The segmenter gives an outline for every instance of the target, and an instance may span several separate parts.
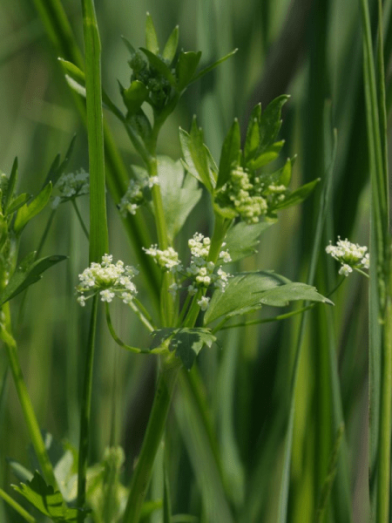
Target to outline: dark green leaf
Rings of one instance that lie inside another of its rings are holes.
[[[315,287],[309,285],[304,283],[294,282],[290,282],[282,286],[260,292],[261,291],[256,291],[259,299],[262,305],[267,305],[280,307],[285,306],[291,301],[295,301],[302,300],[326,303],[332,305],[334,304],[327,298],[318,293]]]
[[[259,271],[257,272],[248,272],[240,273],[229,279],[229,282],[224,292],[216,290],[213,295],[210,303],[204,317],[204,323],[208,324],[223,316],[230,317],[235,315],[242,314],[261,308],[260,292],[278,287],[291,282],[288,279],[273,272],[265,271]]]
[[[185,368],[190,370],[194,362],[196,357],[205,344],[209,349],[216,340],[216,338],[209,329],[201,328],[182,328],[178,329],[170,328],[165,328],[153,332],[154,339],[153,341],[152,348],[159,347],[165,340],[169,340],[169,351],[175,351],[176,357],[180,358]]]
[[[251,255],[257,252],[257,248],[259,241],[259,237],[261,233],[275,223],[274,221],[266,221],[255,224],[248,224],[244,222],[240,222],[232,227],[228,232],[225,240],[226,244],[224,249],[229,251],[232,261],[236,261]]]
[[[167,60],[171,63],[174,59],[178,44],[179,34],[179,26],[176,26],[173,30],[168,39],[163,51],[162,55],[165,60]]]
[[[176,79],[170,69],[167,65],[161,58],[157,56],[147,49],[143,48],[139,48],[146,56],[151,66],[164,76],[173,87],[176,88]]]
[[[237,118],[235,119],[225,139],[222,147],[219,168],[219,173],[216,188],[222,187],[228,180],[230,176],[230,172],[232,168],[237,166],[239,162],[241,143],[240,129]]]
[[[129,41],[125,36],[121,35],[121,38],[129,51],[132,57],[136,54],[136,51],[132,45]]]
[[[235,54],[238,50],[239,49],[235,49],[229,53],[212,64],[201,70],[197,75],[192,78],[191,82],[194,82],[198,80],[210,72],[214,69],[219,65]]]
[[[304,185],[298,189],[289,194],[284,200],[276,205],[275,210],[280,210],[291,206],[296,205],[304,201],[311,193],[319,183],[320,179],[319,178],[315,180]]]
[[[260,130],[261,108],[261,104],[256,105],[251,114],[247,130],[244,148],[244,159],[246,163],[255,156],[259,147],[260,141]]]
[[[150,138],[152,130],[151,124],[149,120],[141,108],[137,113],[128,117],[128,123],[134,130],[142,139],[146,143]]]
[[[159,47],[157,35],[151,15],[147,12],[145,31],[146,43],[146,47],[149,51],[155,55],[159,53]]]
[[[178,83],[178,90],[181,92],[192,80],[195,72],[199,63],[201,56],[201,52],[193,52],[181,52],[176,66],[176,70]]]
[[[60,492],[58,491],[54,491],[53,487],[47,485],[41,475],[37,472],[35,472],[33,479],[26,483],[21,483],[20,486],[13,485],[13,488],[23,496],[44,515],[50,518],[56,523],[65,523],[78,521],[77,520],[80,510],[72,508],[73,509],[68,508]]]
[[[50,181],[41,191],[33,201],[29,205],[25,204],[19,210],[16,217],[14,225],[14,230],[16,234],[20,234],[23,229],[31,219],[44,209],[49,201],[52,190],[52,184]]]
[[[281,113],[282,107],[290,97],[287,95],[281,95],[272,101],[261,115],[260,128],[260,150],[262,151],[272,145],[275,141],[281,127]]]
[[[60,177],[64,172],[69,163],[73,150],[76,138],[75,134],[72,139],[65,155],[64,160],[60,163],[60,154],[57,155],[50,168],[47,176],[42,187],[42,189],[51,182],[53,187],[55,185]]]
[[[32,196],[26,193],[22,193],[13,200],[11,201],[9,206],[7,210],[7,215],[10,215],[16,211],[32,198]]]
[[[260,155],[253,159],[249,161],[246,165],[249,169],[254,170],[258,169],[272,162],[277,159],[282,148],[285,142],[284,140],[280,141],[281,142],[276,142],[263,151]]]
[[[165,462],[164,463],[164,469],[163,474],[164,478],[164,489],[163,512],[163,523],[172,523],[171,510],[170,490],[169,485],[169,479],[167,469]]]
[[[197,186],[197,182],[193,177],[188,175],[184,176],[184,170],[180,161],[175,162],[168,157],[160,156],[158,159],[158,174],[168,235],[171,242],[182,227],[190,213],[200,199],[202,192]]]
[[[128,110],[131,114],[135,114],[140,108],[143,103],[146,99],[148,95],[148,90],[146,86],[141,82],[135,79],[130,85],[127,89],[124,90],[122,94],[124,102]]]
[[[34,262],[35,255],[35,251],[24,258],[11,277],[7,285],[0,296],[0,305],[2,305],[31,285],[42,279],[42,273],[54,265],[66,259],[66,256],[50,256],[42,258]]]
[[[7,209],[10,204],[11,200],[12,201],[16,183],[18,174],[18,161],[17,156],[14,160],[12,167],[10,177],[9,175],[7,190],[4,199],[4,213],[7,214]]]
[[[190,135],[182,129],[180,129],[180,141],[186,168],[190,173],[206,186],[207,189],[210,193],[215,185],[214,175],[210,169],[211,162],[210,159],[210,154],[203,141],[203,133],[201,129],[197,127],[196,118],[193,119]]]

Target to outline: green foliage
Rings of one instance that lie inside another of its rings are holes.
[[[238,165],[240,158],[241,150],[241,140],[239,123],[236,118],[226,137],[222,147],[219,168],[219,174],[216,186],[217,190],[224,185],[229,179],[232,167]]]
[[[263,231],[267,229],[276,222],[272,221],[263,221],[253,225],[243,222],[239,222],[230,229],[229,230],[225,239],[225,248],[230,254],[232,262],[234,262],[251,255],[257,252],[257,248],[259,243],[259,238]]]
[[[3,291],[0,295],[0,305],[2,305],[42,278],[43,273],[54,265],[66,259],[66,256],[54,255],[35,260],[36,252],[32,252],[25,257],[18,265],[15,271],[12,275],[8,283]]]
[[[53,487],[47,485],[41,475],[36,471],[32,480],[26,483],[21,483],[20,486],[13,486],[13,488],[23,496],[37,509],[44,515],[52,519],[53,522],[58,523],[69,523],[77,521],[78,517],[79,509],[69,508],[66,504],[60,492],[53,489]]]
[[[196,357],[204,346],[211,347],[216,340],[216,338],[209,329],[201,328],[165,328],[153,332],[154,339],[151,349],[161,346],[164,342],[168,342],[168,347],[171,352],[175,352],[175,355],[179,358],[186,369],[190,370],[195,362]]]
[[[52,190],[52,184],[50,181],[29,205],[25,204],[19,208],[14,224],[14,230],[17,235],[19,235],[30,220],[43,210],[49,202]]]

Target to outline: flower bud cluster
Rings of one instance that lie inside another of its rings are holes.
[[[234,211],[236,215],[240,217],[249,224],[258,223],[260,217],[265,216],[268,212],[274,208],[275,204],[283,200],[288,192],[287,188],[283,185],[279,185],[272,183],[265,183],[264,177],[256,176],[252,177],[251,173],[240,166],[238,166],[231,171],[229,180],[223,186],[217,195],[217,203],[222,207],[228,207]]]
[[[211,242],[210,238],[206,237],[199,233],[197,233],[187,242],[191,252],[190,266],[185,269],[179,259],[178,253],[171,247],[163,251],[158,249],[156,245],[151,246],[149,249],[145,249],[146,254],[152,256],[161,268],[172,273],[177,280],[170,286],[169,291],[173,296],[183,288],[181,284],[185,281],[191,280],[186,289],[190,295],[195,295],[200,288],[206,290],[210,285],[224,292],[230,275],[220,267],[216,270],[217,264],[210,260],[208,260]],[[219,255],[219,261],[222,263],[229,263],[231,259],[229,252],[222,250]],[[202,296],[198,303],[202,310],[206,310],[210,299]]]
[[[144,57],[138,50],[129,61],[129,64],[132,69],[131,82],[137,80],[144,84],[148,88],[149,94],[148,100],[151,104],[153,106],[160,109],[165,103],[171,91],[171,86],[167,79],[158,71],[150,65],[149,66]],[[168,61],[159,56],[161,60],[170,65]],[[173,70],[173,74],[175,74],[175,70]]]
[[[102,257],[102,263],[91,263],[79,276],[80,284],[75,288],[79,294],[77,299],[81,306],[85,306],[85,301],[100,292],[101,301],[110,303],[116,297],[120,297],[125,304],[129,304],[137,293],[137,290],[132,280],[134,276],[139,273],[133,266],[127,266],[120,260],[113,264],[113,256],[106,254]],[[89,293],[86,297],[85,293]]]
[[[126,192],[122,198],[118,206],[121,215],[125,218],[128,213],[135,215],[138,208],[144,203],[145,199],[145,192],[144,194],[146,188],[151,189],[155,185],[159,185],[159,181],[157,176],[153,176],[142,180],[135,181],[137,180],[131,179]]]
[[[347,240],[341,240],[339,236],[336,246],[331,244],[326,247],[326,252],[332,256],[336,260],[342,264],[342,266],[339,271],[339,274],[346,276],[346,277],[356,269],[369,269],[369,253],[367,253],[367,247],[352,243]]]
[[[75,173],[62,174],[56,184],[56,188],[60,194],[54,198],[52,204],[53,209],[57,208],[59,204],[73,199],[79,196],[89,193],[89,174],[82,169],[81,169]]]

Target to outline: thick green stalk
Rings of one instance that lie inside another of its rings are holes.
[[[3,321],[0,325],[0,336],[4,343],[6,350],[13,378],[17,392],[29,433],[32,444],[45,479],[47,483],[55,487],[57,486],[53,468],[48,456],[45,445],[34,411],[27,389],[20,364],[17,352],[17,346],[12,334],[10,317],[9,304],[7,303],[2,307]]]
[[[147,490],[151,476],[156,454],[160,444],[164,430],[173,392],[181,365],[180,361],[173,355],[169,355],[161,362],[162,366],[160,370],[156,393],[150,417],[139,458],[132,479],[129,496],[123,520],[123,523],[138,523],[140,520],[141,510]]]
[[[93,299],[92,310],[87,347],[86,361],[84,375],[82,397],[80,428],[79,453],[78,468],[78,484],[77,501],[78,507],[83,507],[86,499],[86,479],[88,452],[89,448],[90,428],[91,405],[92,391],[93,367],[94,358],[95,340],[97,321],[98,301],[100,301],[97,294]],[[78,523],[83,523],[85,515],[79,512],[78,519]]]

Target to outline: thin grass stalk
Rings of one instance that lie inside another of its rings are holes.
[[[369,9],[367,1],[361,0],[362,31],[364,68],[364,82],[366,98],[366,108],[370,162],[372,197],[372,222],[371,257],[373,266],[370,276],[370,340],[369,347],[370,385],[369,389],[371,414],[370,421],[370,492],[373,519],[377,523],[385,523],[389,522],[390,500],[391,410],[392,406],[391,387],[392,361],[391,324],[391,282],[390,253],[388,177],[386,158],[386,133],[385,97],[385,90],[383,86],[384,75],[382,28],[382,9],[379,3],[379,26],[378,75],[377,79],[373,53]],[[379,382],[374,381],[379,376]]]
[[[109,243],[106,210],[104,146],[103,137],[103,125],[101,75],[101,49],[98,28],[93,0],[82,0],[83,24],[85,47],[86,69],[86,95],[90,182],[90,217],[89,258],[90,262],[99,262],[104,254],[109,252]],[[98,294],[93,300],[89,334],[88,339],[81,408],[78,472],[78,487],[77,500],[79,507],[84,507],[86,496],[86,478],[90,433],[90,422],[96,326],[97,328]],[[84,513],[79,513],[78,518],[79,523],[84,522]]]
[[[289,494],[290,466],[292,450],[294,426],[295,406],[295,392],[297,387],[299,364],[303,339],[305,331],[306,311],[301,319],[296,348],[293,371],[290,388],[290,407],[284,447],[284,457],[282,474],[279,497],[278,518],[278,523],[286,523],[287,517]],[[337,138],[335,133],[335,140],[331,160],[324,179],[324,185],[320,200],[320,204],[312,252],[310,262],[309,273],[307,281],[310,286],[314,281],[324,225],[329,205],[332,180],[332,173],[336,155]]]
[[[35,523],[37,522],[36,518],[31,515],[18,503],[2,489],[0,489],[0,498],[1,498],[11,506],[23,519],[29,523]]]

